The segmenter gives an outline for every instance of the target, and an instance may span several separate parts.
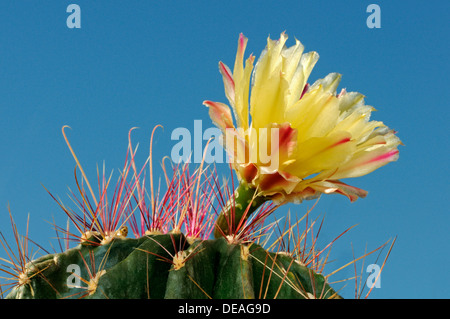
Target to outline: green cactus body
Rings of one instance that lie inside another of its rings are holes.
[[[22,284],[12,289],[6,298],[37,299],[82,298],[93,298],[172,299],[187,298],[191,299],[270,298],[340,298],[327,283],[325,277],[312,271],[299,263],[288,254],[267,252],[259,244],[245,243],[232,244],[224,237],[208,240],[187,240],[183,234],[146,235],[138,239],[124,238],[116,238],[107,244],[98,246],[81,244],[62,253],[46,255],[29,263]],[[78,280],[81,285],[76,287],[72,286]]]

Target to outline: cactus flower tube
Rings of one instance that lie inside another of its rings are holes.
[[[253,54],[244,61],[247,37],[239,36],[237,53],[233,71],[220,61],[219,70],[223,78],[225,93],[231,107],[221,102],[205,101],[211,120],[222,130],[224,146],[240,182],[237,191],[233,224],[239,223],[240,218],[247,218],[252,211],[237,208],[248,206],[248,200],[252,197],[253,209],[268,199],[280,204],[290,202],[299,203],[306,199],[316,198],[321,194],[339,193],[353,201],[368,194],[365,190],[343,183],[341,179],[363,176],[389,163],[398,159],[400,139],[383,122],[370,120],[371,113],[375,108],[365,104],[363,95],[356,92],[336,91],[341,79],[341,74],[332,73],[310,85],[307,80],[319,56],[316,52],[303,53],[304,48],[298,39],[292,47],[286,47],[287,35],[283,33],[277,41],[268,38],[266,47],[262,52],[255,66]],[[215,236],[227,234],[230,223],[226,218],[231,214],[225,209],[219,216],[216,226]]]

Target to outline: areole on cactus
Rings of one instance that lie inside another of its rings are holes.
[[[271,233],[280,225],[279,220],[267,225],[267,218],[283,204],[315,198],[324,193],[341,193],[352,200],[367,195],[365,191],[343,183],[338,179],[361,176],[397,159],[400,140],[381,122],[368,121],[372,107],[365,105],[361,93],[335,92],[341,76],[332,74],[310,86],[307,79],[318,57],[315,52],[303,54],[303,47],[299,41],[291,48],[285,46],[287,36],[283,33],[278,41],[269,40],[253,71],[254,56],[250,56],[243,66],[247,40],[241,33],[238,43],[238,51],[233,72],[223,63],[218,63],[225,87],[225,92],[235,116],[235,126],[229,107],[221,103],[206,101],[211,119],[223,132],[225,148],[232,160],[232,166],[238,178],[235,186],[232,173],[230,182],[221,182],[214,167],[206,167],[204,161],[192,172],[188,164],[175,164],[169,169],[162,163],[166,190],[154,186],[152,150],[153,130],[150,145],[150,154],[142,167],[137,168],[136,151],[131,142],[131,128],[124,166],[116,183],[103,172],[98,174],[98,195],[94,190],[66,135],[64,125],[63,135],[76,163],[74,172],[78,193],[70,192],[77,209],[72,210],[48,191],[68,217],[68,227],[53,226],[67,244],[60,251],[35,258],[29,253],[28,232],[21,238],[11,214],[11,223],[17,248],[15,252],[2,234],[0,241],[10,260],[1,258],[0,270],[6,275],[7,283],[0,285],[2,297],[11,298],[113,298],[157,298],[288,298],[292,299],[341,298],[338,291],[334,290],[323,270],[328,258],[324,252],[332,243],[319,251],[313,241],[308,251],[305,238],[312,233],[313,223],[298,231],[301,219],[292,223],[287,215],[285,223],[287,229],[279,229],[279,235],[272,244],[268,244]],[[260,144],[268,144],[277,160],[276,167],[268,166],[257,153]],[[258,129],[276,129],[277,139],[261,134]],[[77,234],[69,230],[69,222],[76,229]],[[111,196],[111,185],[115,185]],[[76,242],[71,248],[69,242]]]

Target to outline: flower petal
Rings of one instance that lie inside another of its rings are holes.
[[[307,85],[307,81],[310,74],[311,74],[312,70],[319,58],[319,56],[317,52],[312,51],[304,54],[302,56],[295,72],[290,81],[289,86],[288,95],[286,99],[286,107],[288,108],[298,101],[302,96],[304,92]]]
[[[255,178],[256,177],[258,173],[258,169],[256,165],[252,163],[248,163],[246,164],[240,164],[238,170],[238,174],[240,175],[241,179],[250,184]]]
[[[327,170],[334,169],[347,161],[355,149],[356,145],[355,141],[351,139],[351,135],[346,132],[339,132],[327,137],[321,137],[311,138],[302,143],[299,143],[293,157],[296,161],[284,168],[291,173],[302,178],[306,178],[311,175]]]
[[[253,69],[254,56],[252,55],[246,60],[245,69],[244,66],[244,55],[248,39],[241,33],[239,37],[238,46],[233,73],[233,78],[235,82],[235,110],[237,121],[238,127],[242,127],[245,129],[249,128],[248,121],[249,123],[248,112],[248,105],[250,82],[251,73]]]
[[[250,101],[250,111],[252,119],[253,127],[266,127],[271,123],[279,123],[283,122],[284,98],[285,92],[288,88],[288,83],[283,77],[282,73],[283,59],[281,53],[288,37],[284,33],[280,35],[280,39],[275,41],[268,38],[266,48],[262,53],[256,64],[252,81],[252,91]]]
[[[297,177],[286,172],[279,171],[272,174],[259,174],[257,178],[253,183],[257,186],[267,195],[271,195],[280,192],[280,191],[286,194],[290,194],[301,180]]]
[[[258,164],[261,168],[261,172],[265,174],[269,174],[279,170],[286,163],[290,161],[297,144],[297,130],[292,128],[289,123],[284,123],[280,124],[272,124],[267,128],[258,129],[258,141],[252,141],[251,143],[252,147],[257,148],[258,158]]]
[[[309,184],[308,186],[322,193],[326,194],[337,193],[345,196],[349,198],[351,202],[355,201],[359,198],[363,198],[367,196],[367,191],[363,190],[359,188],[348,185],[337,180],[333,180],[329,181],[325,181],[313,183]]]
[[[285,115],[286,119],[290,122],[292,127],[298,129],[298,142],[300,143],[312,137],[316,137],[325,136],[332,131],[338,121],[339,115],[339,108],[338,99],[332,94],[327,92],[320,86],[316,86],[315,88],[305,93],[302,99],[286,110]]]
[[[337,88],[341,80],[342,75],[338,73],[329,73],[325,78],[317,80],[311,87],[311,90],[315,89],[315,88],[320,86],[321,87],[327,92],[334,94],[332,95],[336,95]]]
[[[227,105],[219,102],[205,101],[202,103],[209,108],[209,115],[214,124],[220,128],[224,132],[228,128],[234,128],[233,121],[230,109]]]
[[[379,145],[381,146],[377,148],[369,151],[363,151],[355,154],[355,156],[347,163],[343,166],[339,167],[332,177],[337,179],[346,178],[359,177],[367,174],[385,165],[390,162],[397,160],[399,151],[395,149],[390,148],[384,145]]]
[[[233,108],[235,105],[235,85],[232,73],[228,66],[221,62],[219,62],[219,70],[222,75],[224,84],[225,94],[230,103],[230,104]]]

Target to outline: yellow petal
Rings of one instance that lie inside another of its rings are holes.
[[[304,48],[300,41],[296,39],[295,45],[288,48],[284,47],[281,53],[283,61],[282,71],[285,78],[289,83],[298,69]]]
[[[309,91],[295,104],[286,111],[286,118],[291,123],[292,127],[298,129],[298,139],[299,143],[302,142],[311,137],[315,137],[326,136],[335,127],[339,117],[339,110],[338,99],[333,95],[325,91],[321,86],[318,86]]]
[[[325,78],[317,80],[311,87],[312,90],[320,86],[325,91],[330,93],[334,95],[336,95],[337,88],[341,80],[341,74],[337,73],[329,73]]]
[[[311,138],[297,145],[297,149],[291,157],[295,158],[295,162],[287,166],[285,169],[292,174],[304,179],[311,175],[321,172],[325,170],[334,169],[341,164],[346,162],[356,148],[356,143],[351,139],[351,135],[346,132],[339,132],[327,137],[319,137]]]
[[[289,86],[288,94],[286,98],[286,103],[287,109],[294,104],[299,100],[307,82],[309,76],[314,66],[319,59],[319,55],[315,52],[308,52],[310,53],[303,54],[297,67],[290,81]]]
[[[357,152],[346,164],[341,166],[335,173],[332,177],[338,179],[346,178],[359,177],[367,174],[385,165],[390,162],[398,160],[398,150],[385,145],[380,145],[378,148],[374,149]]]
[[[261,55],[255,67],[252,84],[252,90],[250,100],[250,111],[252,119],[252,123],[253,127],[266,127],[271,123],[279,123],[283,121],[283,114],[285,106],[284,96],[289,84],[287,83],[282,74],[283,60],[281,53],[287,39],[286,35],[282,34],[279,40],[275,41],[268,38],[266,48]]]
[[[237,126],[246,129],[248,128],[248,103],[249,77],[248,73],[251,72],[252,67],[252,63],[248,60],[247,61],[246,71],[244,71],[244,55],[248,39],[241,33],[238,42],[238,46],[233,73],[233,77],[235,84],[235,110],[237,121]]]

